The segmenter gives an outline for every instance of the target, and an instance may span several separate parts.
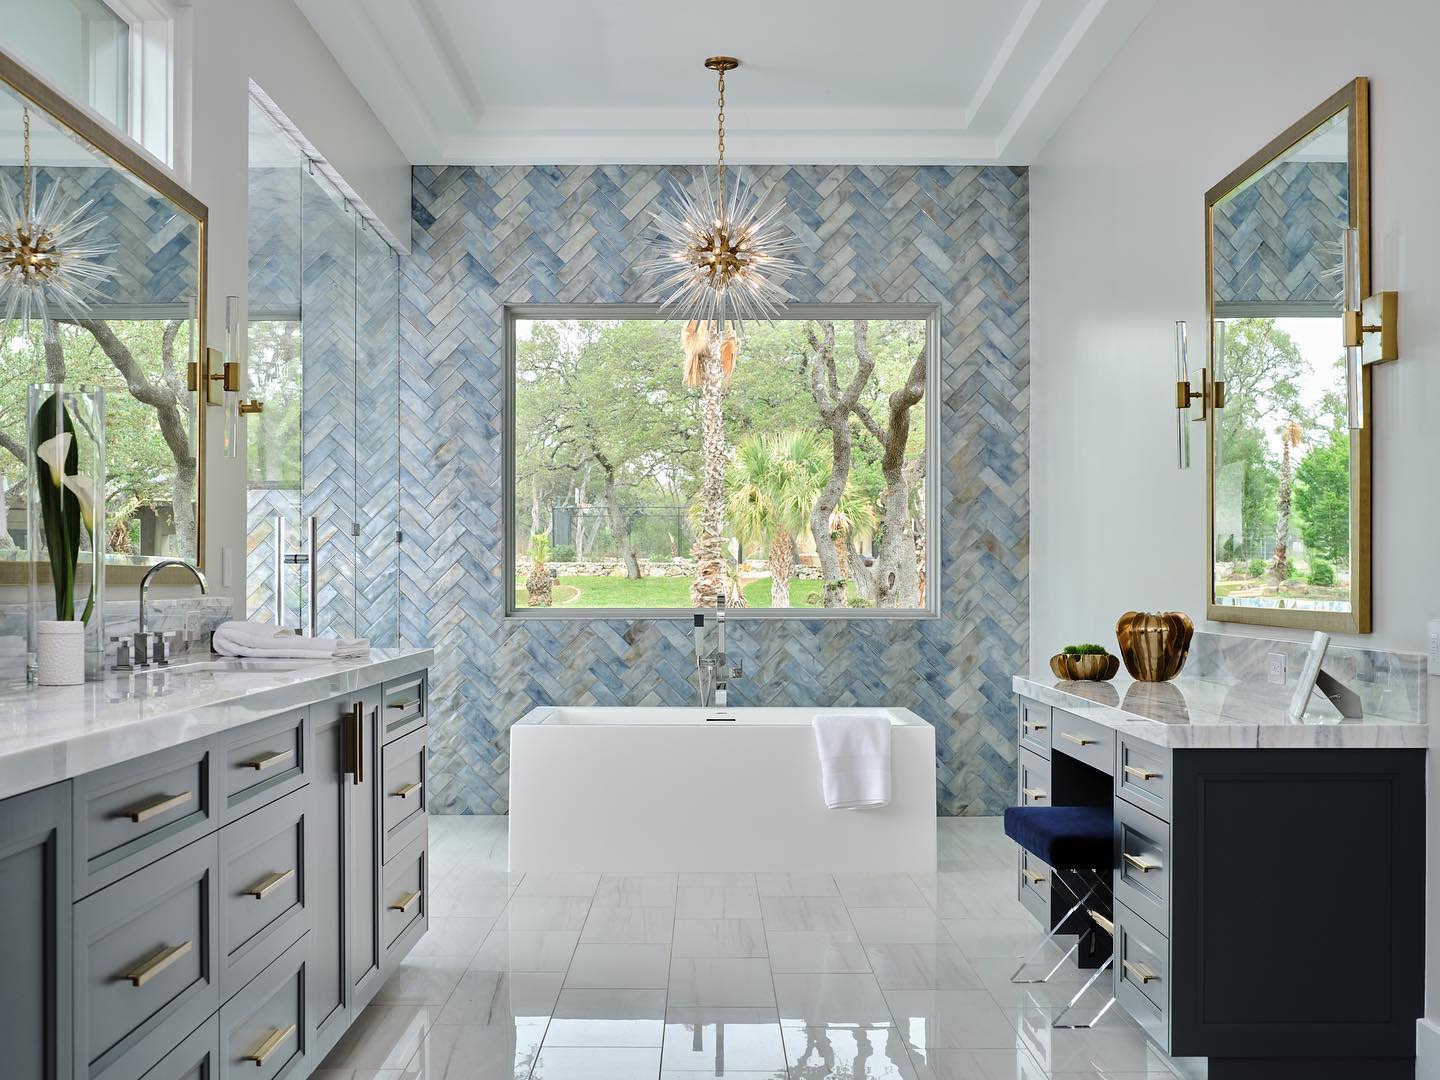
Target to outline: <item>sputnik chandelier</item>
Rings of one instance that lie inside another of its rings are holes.
[[[29,108],[23,112],[24,133],[21,190],[16,192],[11,181],[0,172],[0,301],[3,305],[6,332],[18,315],[22,333],[28,334],[32,316],[40,319],[49,333],[54,305],[70,317],[83,317],[86,308],[100,297],[100,288],[112,275],[112,270],[103,260],[115,250],[114,246],[85,239],[102,219],[99,215],[86,217],[93,200],[74,207],[59,182],[51,181],[37,207],[31,163]]]
[[[767,206],[738,173],[728,180],[725,159],[725,73],[740,66],[735,57],[715,56],[705,59],[704,66],[718,74],[718,91],[716,184],[712,186],[708,172],[704,176],[703,190],[696,195],[678,183],[674,186],[674,205],[653,212],[655,232],[650,242],[653,257],[637,267],[652,280],[664,316],[724,325],[728,321],[775,319],[784,303],[793,299],[782,283],[800,270],[798,264],[787,254],[797,246],[792,234],[778,219],[785,205],[778,199]]]

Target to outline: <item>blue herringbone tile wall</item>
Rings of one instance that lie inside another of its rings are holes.
[[[436,648],[431,703],[430,807],[440,813],[504,813],[507,807],[508,727],[531,707],[547,704],[648,705],[689,703],[693,696],[690,620],[507,621],[503,615],[502,521],[503,307],[509,303],[641,301],[651,299],[636,274],[655,201],[667,195],[670,177],[692,180],[696,169],[622,166],[417,168],[413,176],[414,254],[402,261],[401,330],[401,631],[407,641]],[[740,622],[730,638],[748,673],[736,692],[737,704],[907,706],[937,726],[941,814],[992,814],[1011,801],[1014,778],[1013,717],[1008,677],[1025,665],[1028,651],[1029,429],[1027,174],[1005,167],[805,166],[753,169],[756,187],[782,193],[805,270],[791,288],[799,301],[938,301],[941,318],[942,616],[939,620]]]

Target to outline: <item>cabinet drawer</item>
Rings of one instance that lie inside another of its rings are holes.
[[[219,842],[220,984],[222,1000],[226,1000],[303,935],[307,929],[305,865],[309,808],[306,791],[296,791],[246,817],[244,821],[221,829]]]
[[[213,1016],[192,1033],[153,1068],[144,1074],[143,1080],[217,1080],[219,1073],[218,1050],[218,1016]]]
[[[1171,762],[1170,752],[1163,747],[1127,736],[1120,736],[1114,787],[1118,796],[1168,822],[1170,818]]]
[[[382,943],[387,956],[404,953],[423,932],[428,923],[428,847],[423,833],[384,868],[381,893]]]
[[[382,752],[381,783],[383,842],[383,860],[387,864],[425,828],[427,805],[428,727],[422,727],[384,746]]]
[[[1045,759],[1022,747],[1017,756],[1018,804],[1023,806],[1034,805],[1051,806],[1051,765],[1049,760]]]
[[[308,758],[306,710],[300,710],[248,725],[226,737],[223,750],[224,785],[226,804],[226,820],[233,820],[303,786],[307,782]]]
[[[306,982],[308,975],[308,942],[302,937],[220,1009],[220,1080],[277,1080],[305,1075],[309,1067],[306,1003]]]
[[[1052,709],[1051,714],[1053,725],[1053,749],[1086,763],[1108,775],[1113,775],[1115,758],[1116,732],[1072,713],[1059,709]]]
[[[386,743],[408,733],[425,724],[428,711],[427,683],[424,671],[384,684],[380,738],[381,744]]]
[[[1052,885],[1051,879],[1052,873],[1051,867],[1022,848],[1019,854],[1019,895],[1022,902],[1049,930],[1049,901]]]
[[[79,777],[73,783],[76,864],[75,873],[76,895],[84,896],[212,831],[218,825],[215,740],[204,739]]]
[[[1018,698],[1017,703],[1017,734],[1019,745],[1033,752],[1043,758],[1049,758],[1051,751],[1052,710],[1050,706],[1043,705],[1025,698]]]
[[[217,838],[212,834],[79,902],[74,909],[75,1055],[78,1075],[98,1078],[123,1061],[115,1075],[139,1074],[156,1063],[219,1007],[216,901]]]
[[[1114,909],[1115,934],[1114,940],[1116,999],[1130,1015],[1165,1052],[1169,1053],[1170,1029],[1169,940],[1120,902]]]
[[[1114,804],[1115,820],[1116,865],[1114,888],[1116,898],[1162,933],[1169,933],[1169,875],[1168,854],[1169,826],[1157,818],[1118,799]]]

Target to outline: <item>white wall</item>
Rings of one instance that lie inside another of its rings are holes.
[[[247,174],[248,86],[253,79],[301,130],[396,237],[409,241],[411,166],[291,0],[195,0],[189,12],[192,125],[190,186],[210,210],[208,334],[212,347],[223,347],[225,296],[245,296],[247,275]],[[229,573],[228,592],[240,600],[244,588],[245,488],[244,458],[224,458],[216,409],[207,448],[206,567],[218,586],[223,551]]]
[[[1400,290],[1402,360],[1374,371],[1374,633],[1361,640],[1382,647],[1423,652],[1426,618],[1440,614],[1440,499],[1431,469],[1440,463],[1440,228],[1440,142],[1434,130],[1440,95],[1440,7],[1431,0],[1266,0],[1161,0],[1039,156],[1032,172],[1032,659],[1039,664],[1066,640],[1112,640],[1115,618],[1127,609],[1204,611],[1207,585],[1203,453],[1189,473],[1175,468],[1172,321],[1188,319],[1194,344],[1204,328],[1203,192],[1298,117],[1358,74],[1372,78],[1373,287]],[[1438,987],[1440,919],[1430,928],[1432,988]],[[1208,630],[1244,633],[1236,624],[1201,624]],[[1266,637],[1305,636],[1258,628]],[[1440,824],[1431,810],[1432,846]]]

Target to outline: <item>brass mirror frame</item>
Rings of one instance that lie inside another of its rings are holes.
[[[208,208],[166,170],[71,101],[42,78],[0,50],[0,82],[45,112],[49,118],[82,140],[89,147],[141,181],[197,221],[197,245],[196,354],[192,359],[200,360],[207,341],[207,298]],[[206,407],[196,398],[196,451],[197,457],[195,566],[204,569],[206,465]],[[105,579],[107,585],[138,585],[148,566],[107,564]],[[0,584],[22,584],[29,581],[26,562],[0,563]],[[160,582],[182,584],[191,580],[181,572],[167,569],[157,576]]]
[[[1371,633],[1372,614],[1371,543],[1372,516],[1371,507],[1371,368],[1362,364],[1363,428],[1351,431],[1350,479],[1352,511],[1350,523],[1351,580],[1351,611],[1340,612],[1234,606],[1215,603],[1215,443],[1217,436],[1217,409],[1206,409],[1207,523],[1207,618],[1216,621],[1355,634]],[[1205,267],[1207,326],[1207,400],[1213,400],[1215,360],[1214,265],[1213,230],[1215,205],[1255,173],[1275,160],[1323,124],[1348,108],[1348,225],[1359,230],[1361,296],[1370,296],[1371,228],[1369,137],[1369,79],[1358,76],[1272,140],[1205,193]]]

